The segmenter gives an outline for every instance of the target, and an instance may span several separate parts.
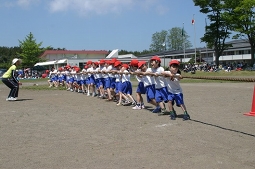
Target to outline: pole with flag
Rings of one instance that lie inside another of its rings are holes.
[[[164,59],[163,57],[164,61],[164,68],[165,66],[165,59],[166,47],[166,39],[165,37],[164,43],[162,45],[164,48]]]
[[[191,22],[194,27],[194,40],[195,54],[195,65],[196,63],[196,35],[195,22],[194,15],[196,14],[193,14],[193,18]]]
[[[206,45],[206,58],[208,64],[208,55],[207,46],[207,42]],[[205,17],[205,34],[207,31],[207,21]]]
[[[184,28],[184,24],[183,22],[182,35],[183,44],[184,58],[184,62],[186,62],[185,49],[185,39]]]

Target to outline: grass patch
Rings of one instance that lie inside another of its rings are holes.
[[[55,88],[57,87],[51,87],[50,89],[48,85],[42,85],[38,84],[38,85],[24,86],[22,86],[22,89],[31,90],[66,90],[66,88],[61,86],[62,87]]]
[[[228,72],[221,70],[223,71],[214,72],[210,72],[198,71],[197,70],[195,74],[188,73],[182,72],[182,75],[185,76],[195,76],[193,77],[200,76],[226,76],[230,77],[241,76],[239,77],[244,76],[254,76],[255,74],[255,72],[253,71],[234,71]]]
[[[185,78],[181,80],[180,83],[238,83],[241,81],[234,81],[220,80],[216,80],[202,79],[195,79]]]

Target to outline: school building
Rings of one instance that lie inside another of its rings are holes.
[[[205,62],[209,63],[210,64],[214,64],[215,60],[215,53],[213,49],[209,49],[209,48],[204,47],[202,48],[190,49],[182,50],[176,51],[178,50],[170,51],[165,51],[148,54],[149,55],[138,56],[138,59],[143,59],[147,58],[148,59],[153,56],[157,55],[161,58],[162,66],[168,66],[168,64],[172,59],[176,59],[183,63],[187,63],[193,57],[195,58],[196,62],[196,63]],[[225,44],[232,44],[232,47],[230,47],[226,50],[225,50],[220,58],[219,57],[220,64],[225,65],[235,62],[237,62],[250,63],[251,57],[251,48],[249,42],[244,40],[235,40],[233,41],[228,42]]]
[[[203,48],[189,49],[176,51],[165,51],[157,52],[145,55],[137,56],[132,55],[134,54],[120,55],[118,53],[118,49],[113,50],[109,53],[108,51],[104,50],[46,50],[40,57],[46,60],[46,62],[35,63],[35,66],[44,66],[47,68],[53,67],[57,68],[68,64],[72,66],[77,66],[82,67],[89,60],[94,61],[92,62],[98,61],[101,59],[107,59],[116,58],[124,63],[128,63],[132,59],[137,59],[141,61],[148,61],[152,56],[157,55],[161,58],[161,66],[168,66],[168,64],[172,59],[176,59],[183,63],[187,63],[193,57],[195,57],[196,63],[205,62],[210,64],[214,64],[215,60],[215,55],[214,50],[204,47]],[[224,51],[222,56],[220,56],[219,60],[221,65],[226,65],[233,62],[237,62],[250,63],[251,57],[251,50],[250,45],[248,41],[242,40],[235,40],[226,43],[233,45]]]

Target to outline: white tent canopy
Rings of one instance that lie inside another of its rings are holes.
[[[35,64],[34,66],[39,66],[52,65],[56,64],[56,61],[49,61],[45,62],[40,62]]]
[[[63,60],[58,60],[54,63],[56,64],[60,64],[67,63],[67,59],[61,59]]]

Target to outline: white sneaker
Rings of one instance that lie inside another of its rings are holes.
[[[143,109],[145,109],[144,103],[141,107]]]
[[[7,98],[6,101],[16,101],[17,99],[18,98],[11,97],[9,98]]]
[[[143,109],[139,106],[137,105],[131,108],[134,110],[139,110]]]

